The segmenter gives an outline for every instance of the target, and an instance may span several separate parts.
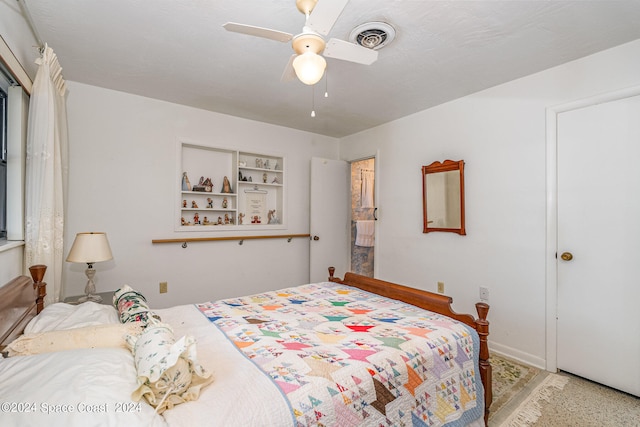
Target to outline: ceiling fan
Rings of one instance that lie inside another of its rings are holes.
[[[302,33],[295,35],[277,30],[230,22],[225,23],[223,27],[229,31],[270,39],[281,42],[287,42],[291,40],[294,52],[285,68],[281,80],[286,81],[290,80],[297,76],[299,80],[308,85],[312,85],[318,82],[323,76],[326,66],[326,61],[322,55],[328,57],[367,65],[371,64],[377,60],[378,52],[374,50],[343,40],[332,38],[327,42],[323,39],[330,31],[349,0],[296,0],[296,8],[307,17]]]

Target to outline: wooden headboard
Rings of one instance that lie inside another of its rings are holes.
[[[32,277],[23,276],[19,276],[0,288],[0,351],[2,351],[6,345],[22,333],[25,327],[30,320],[43,310],[44,306],[44,298],[46,295],[46,283],[42,282],[47,268],[45,265],[35,265],[29,268]]]

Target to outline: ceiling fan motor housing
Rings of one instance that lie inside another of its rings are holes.
[[[297,35],[293,38],[292,43],[293,50],[299,55],[309,51],[318,54],[322,53],[324,51],[326,44],[325,40],[320,36],[316,34],[310,33],[304,33]]]

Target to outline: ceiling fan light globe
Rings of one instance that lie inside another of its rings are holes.
[[[326,60],[321,56],[309,51],[297,56],[293,62],[293,67],[298,78],[303,83],[309,85],[314,85],[323,77],[326,66]]]

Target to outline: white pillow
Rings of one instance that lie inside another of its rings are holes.
[[[130,393],[137,388],[136,373],[131,352],[124,349],[85,349],[0,359],[0,402],[3,406],[0,415],[0,426],[51,426],[77,427],[97,426],[166,426],[164,418],[154,412],[153,408],[145,402],[132,402]]]
[[[25,329],[24,333],[28,334],[58,330],[62,330],[106,324],[119,323],[118,312],[113,306],[99,304],[94,302],[87,302],[76,305],[63,303],[56,303],[46,306],[42,312],[29,322]]]

